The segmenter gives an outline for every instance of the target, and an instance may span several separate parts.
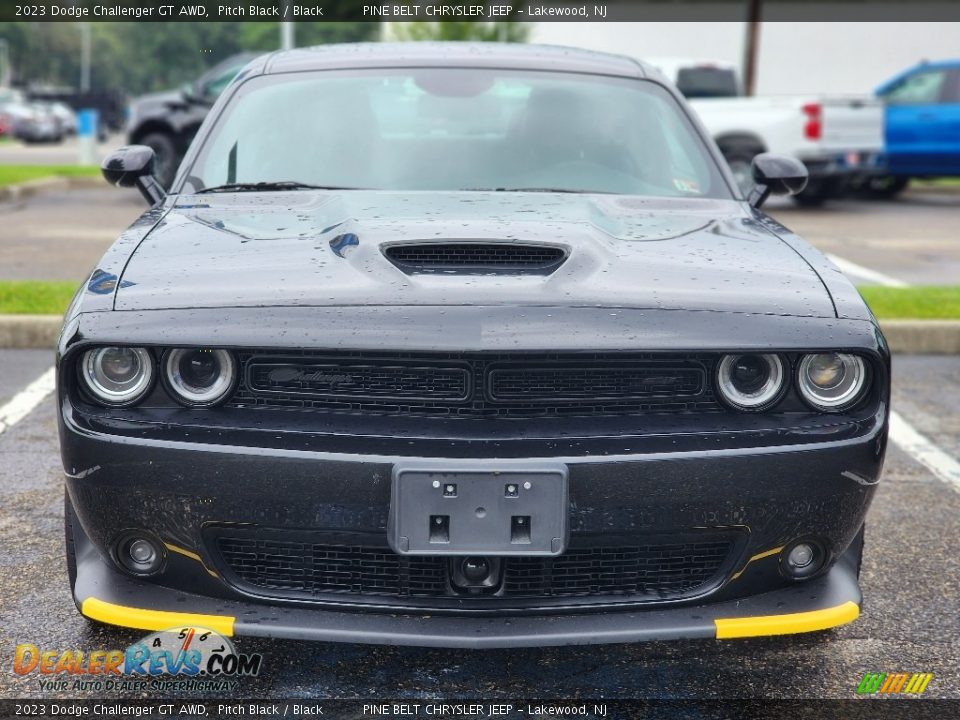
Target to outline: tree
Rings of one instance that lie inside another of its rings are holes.
[[[525,42],[529,35],[529,28],[526,24],[509,18],[515,18],[518,3],[510,2],[511,9],[506,16],[507,19],[494,22],[478,20],[458,21],[454,20],[432,21],[392,22],[388,26],[388,36],[393,39],[405,41],[476,41]],[[455,0],[443,3],[447,6],[459,6],[465,8],[478,5],[476,0]]]
[[[180,86],[230,55],[247,50],[267,52],[278,49],[280,32],[277,22],[217,22],[123,23],[97,22],[90,24],[92,35],[92,88],[97,89],[118,89],[134,94]],[[21,85],[78,86],[80,74],[80,35],[77,23],[0,22],[0,37],[8,42],[14,84]],[[376,39],[381,31],[376,22],[305,22],[297,24],[297,43],[302,46],[339,42],[353,42]]]

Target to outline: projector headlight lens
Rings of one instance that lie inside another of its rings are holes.
[[[867,373],[864,361],[858,356],[842,353],[820,353],[803,356],[799,366],[798,383],[801,394],[806,402],[818,410],[827,411],[838,411],[850,407],[860,399],[867,384]]]
[[[88,350],[82,357],[80,375],[86,388],[96,400],[106,405],[115,406],[131,405],[145,396],[150,389],[154,375],[153,361],[147,349],[111,346]]]
[[[718,371],[718,387],[724,400],[735,409],[750,411],[762,410],[770,406],[778,400],[785,386],[786,376],[782,360],[776,354],[740,354],[723,356]]]
[[[168,351],[164,359],[164,381],[175,400],[187,406],[207,406],[214,405],[225,399],[233,388],[235,377],[235,363],[232,356],[228,351],[220,349],[191,349],[179,348]]]

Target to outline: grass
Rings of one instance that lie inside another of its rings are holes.
[[[100,169],[95,166],[67,165],[1,165],[0,170],[0,186],[20,183],[41,178],[54,177],[99,177]]]
[[[960,286],[914,286],[906,288],[894,288],[878,286],[860,286],[859,291],[879,319],[960,319]]]
[[[891,288],[879,286],[862,286],[858,289],[879,319],[960,319],[960,286],[916,286],[905,288]],[[76,283],[68,281],[31,281],[0,281],[0,314],[63,314],[77,287]]]
[[[911,186],[931,188],[956,188],[960,187],[960,177],[947,177],[928,180],[914,180],[911,182]]]
[[[0,314],[48,314],[59,315],[63,314],[79,284],[71,281],[29,281],[0,281]]]

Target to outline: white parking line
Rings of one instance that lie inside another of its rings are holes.
[[[890,429],[889,433],[891,441],[932,472],[936,477],[945,482],[951,484],[956,491],[960,492],[960,462],[944,452],[910,425],[898,412],[890,411]]]
[[[0,408],[0,434],[8,430],[27,415],[55,389],[55,368],[50,368],[14,397],[10,401]]]
[[[834,263],[844,274],[849,275],[881,285],[890,287],[901,288],[908,287],[909,284],[895,278],[859,265],[843,258],[826,252],[826,257]]]

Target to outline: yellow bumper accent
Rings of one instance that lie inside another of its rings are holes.
[[[175,553],[182,555],[201,564],[206,572],[211,576],[215,578],[219,578],[218,574],[206,566],[202,558],[197,553],[167,542],[164,542],[164,546],[169,550]]]
[[[808,632],[826,629],[855,621],[859,615],[859,606],[851,600],[835,607],[812,611],[789,614],[737,618],[715,619],[716,637],[722,639],[767,636]]]
[[[784,546],[780,546],[757,554],[749,558],[742,568],[731,576],[730,580],[732,581],[740,577],[749,565],[751,563],[778,553],[783,550]]]
[[[164,630],[176,627],[200,627],[215,631],[224,636],[233,636],[235,617],[216,615],[209,615],[164,611],[130,607],[113,604],[91,597],[82,602],[81,611],[83,615],[94,620],[118,626],[154,631]]]

